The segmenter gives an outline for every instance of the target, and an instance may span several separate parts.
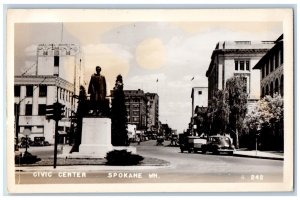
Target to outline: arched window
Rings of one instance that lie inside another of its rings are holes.
[[[266,77],[269,73],[269,62],[270,61],[266,62],[266,70],[265,75]]]
[[[273,82],[271,82],[270,85],[270,94],[273,98],[274,87],[273,89]]]
[[[278,79],[276,79],[275,84],[275,89],[274,93],[279,93],[279,87],[278,89],[279,83]]]
[[[261,98],[264,97],[265,93],[264,95],[264,87],[262,87],[261,92]]]
[[[280,93],[283,98],[284,92],[284,88],[283,85],[284,87],[284,82],[283,78],[284,78],[282,74],[280,81]]]
[[[266,88],[265,95],[269,95],[269,86],[267,84]]]

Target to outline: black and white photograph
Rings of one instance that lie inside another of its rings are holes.
[[[12,193],[94,192],[287,192],[293,191],[293,153],[294,149],[293,114],[293,64],[293,9],[289,8],[264,9],[82,9],[59,10],[55,9],[9,9],[7,19],[8,48],[7,53],[7,150],[8,190]]]

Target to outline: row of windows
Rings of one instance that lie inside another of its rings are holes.
[[[42,97],[46,97],[47,95],[47,85],[40,85],[38,86],[39,90],[39,96]],[[28,97],[32,97],[33,95],[33,90],[34,92],[33,85],[27,85],[26,88],[26,96]],[[14,96],[16,97],[20,97],[20,93],[21,87],[20,85],[15,85],[14,88]]]
[[[72,92],[70,92],[64,89],[60,89],[60,99],[62,99],[71,102],[72,98]],[[38,86],[39,90],[39,97],[46,97],[47,95],[47,85],[40,85]],[[34,89],[33,90],[33,85],[29,85],[27,86],[26,87],[26,97],[32,97]],[[14,96],[16,97],[20,97],[20,90],[21,86],[17,85],[15,86],[14,87]]]
[[[283,74],[280,79],[280,85],[279,83],[279,79],[276,79],[275,82],[271,82],[270,85],[266,85],[265,87],[262,87],[261,96],[264,97],[265,95],[269,95],[273,96],[275,93],[279,93],[282,97],[284,95],[283,82]]]
[[[247,70],[245,71],[250,71],[250,60],[235,60],[235,70],[238,71],[243,71]]]
[[[283,64],[283,50],[279,51],[281,52],[277,52],[271,56],[264,66],[263,66],[261,70],[261,74],[262,78],[263,78],[267,76],[277,68],[281,65]]]
[[[64,89],[61,88],[60,91],[60,99],[65,100],[71,102],[72,100],[73,93]]]

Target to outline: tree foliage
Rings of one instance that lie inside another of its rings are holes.
[[[79,96],[76,96],[77,100],[78,98],[78,103],[77,110],[75,114],[75,118],[73,119],[74,121],[71,126],[72,126],[71,130],[74,131],[74,136],[75,141],[70,153],[79,151],[79,145],[81,144],[82,128],[82,121],[83,117],[87,115],[89,111],[89,106],[87,100],[87,96],[85,88],[82,86],[80,86]]]
[[[127,112],[125,104],[125,97],[123,89],[123,83],[122,76],[118,74],[116,81],[115,86],[113,90],[112,99],[111,117],[112,123],[112,145],[117,146],[126,146],[128,145],[127,124]]]
[[[242,132],[243,125],[243,121],[246,115],[247,111],[247,101],[248,95],[246,91],[247,87],[246,85],[246,81],[245,77],[241,76],[235,76],[227,80],[226,85],[226,94],[227,92],[226,98],[230,111],[229,116],[229,120],[228,129],[230,133],[233,138],[234,145],[238,148],[239,148],[239,136]]]
[[[283,98],[279,95],[275,93],[274,97],[267,95],[262,99],[258,101],[251,112],[247,114],[244,121],[244,125],[245,133],[248,133],[249,137],[259,137],[260,148],[267,150],[283,150],[283,123],[284,105]]]
[[[207,111],[207,122],[209,125],[209,135],[220,134],[222,134],[226,132],[227,125],[229,121],[229,107],[227,102],[226,101],[226,96],[228,95],[226,91],[219,90],[217,91],[216,91],[212,99],[209,104]]]

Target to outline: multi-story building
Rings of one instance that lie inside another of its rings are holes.
[[[143,90],[137,89],[139,90],[124,90],[125,99],[125,103],[127,111],[128,117],[128,123],[130,124],[134,124],[136,125],[138,130],[146,130],[147,128],[147,103],[148,101],[146,96]]]
[[[259,42],[249,41],[226,41],[217,43],[216,47],[212,54],[210,64],[208,69],[206,73],[208,80],[208,100],[211,100],[216,90],[223,90],[226,86],[226,81],[230,78],[234,76],[241,76],[245,77],[246,84],[247,86],[246,90],[249,96],[248,101],[249,102],[258,100],[260,96],[259,75],[259,71],[252,69],[258,62],[274,45],[274,41],[263,41]]]
[[[208,105],[208,87],[194,87],[193,86],[191,95],[192,101],[192,117],[194,117],[195,109],[197,106],[200,107],[207,107]]]
[[[150,131],[157,131],[159,126],[158,121],[159,123],[159,98],[158,94],[154,93],[147,93],[145,94],[148,102],[147,103],[147,129]]]
[[[283,69],[284,65],[283,64],[284,60],[283,47],[283,33],[275,42],[275,44],[259,61],[253,68],[254,69],[258,69],[260,70],[261,78],[260,84],[261,90],[261,97],[264,97],[265,95],[269,95],[273,96],[274,93],[278,93],[282,96],[284,95],[283,84],[284,86],[283,77],[284,79],[283,73]]]
[[[31,140],[35,137],[45,137],[45,140],[54,144],[55,122],[52,120],[47,120],[45,116],[46,110],[46,105],[50,105],[57,101],[65,105],[65,117],[59,123],[59,131],[63,139],[70,126],[70,122],[69,117],[76,108],[76,103],[73,97],[74,94],[78,95],[79,91],[79,86],[81,82],[81,74],[80,63],[81,63],[79,47],[76,45],[63,44],[55,45],[54,44],[48,45],[43,44],[38,46],[37,51],[37,57],[35,73],[30,75],[24,74],[14,77],[14,93],[16,124],[16,129],[17,133],[22,133],[26,129],[31,130]]]

